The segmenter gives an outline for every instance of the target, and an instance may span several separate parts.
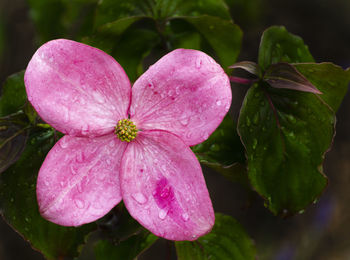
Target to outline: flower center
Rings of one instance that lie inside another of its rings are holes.
[[[136,126],[133,122],[128,119],[121,119],[123,120],[119,120],[118,123],[115,128],[115,133],[121,141],[124,141],[129,142],[136,138],[137,134],[137,131]]]

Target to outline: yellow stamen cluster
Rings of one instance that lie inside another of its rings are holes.
[[[124,141],[129,142],[136,138],[137,134],[137,131],[136,126],[133,122],[128,119],[122,119],[124,120],[120,120],[115,128],[115,133],[121,141]]]

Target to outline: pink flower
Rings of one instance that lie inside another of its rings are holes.
[[[134,83],[133,87],[121,66],[110,56],[98,49],[69,40],[59,39],[47,43],[40,47],[29,62],[25,75],[25,82],[28,98],[42,119],[66,135],[58,141],[48,154],[40,170],[37,181],[37,198],[41,215],[49,221],[65,226],[76,226],[91,222],[102,217],[122,200],[131,215],[142,225],[156,235],[171,240],[193,240],[210,231],[214,223],[214,214],[211,202],[199,163],[189,147],[202,142],[216,129],[229,109],[231,101],[231,92],[229,79],[220,66],[211,58],[200,51],[179,49],[167,54],[151,67]]]

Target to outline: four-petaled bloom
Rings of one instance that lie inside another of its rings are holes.
[[[112,57],[98,49],[70,40],[59,39],[46,43],[37,50],[26,69],[25,82],[28,98],[42,119],[66,135],[58,141],[48,154],[40,170],[37,181],[37,198],[41,215],[52,222],[66,226],[76,226],[93,221],[103,216],[122,200],[131,215],[142,225],[156,235],[172,240],[193,240],[210,231],[214,223],[214,213],[199,162],[189,147],[205,140],[218,126],[229,109],[231,102],[231,92],[229,80],[221,67],[209,56],[197,50],[178,49],[166,55],[153,65],[132,86],[123,69]]]

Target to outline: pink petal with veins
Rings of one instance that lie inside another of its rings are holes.
[[[37,183],[37,198],[41,215],[48,220],[57,224],[65,226],[76,226],[91,222],[103,216],[121,201],[121,197],[119,179],[120,163],[122,155],[127,145],[123,143],[114,135],[108,135],[92,139],[86,138],[66,136],[58,141],[48,154],[39,172]]]
[[[214,214],[211,202],[200,165],[194,154],[184,142],[176,136],[165,131],[144,131],[139,133],[137,139],[129,144],[123,156],[121,167],[121,189],[124,202],[130,214],[146,228],[156,235],[171,240],[194,240],[210,231],[214,223]]]
[[[39,48],[30,61],[25,73],[25,82],[28,98],[42,119],[59,131],[73,136],[97,136],[112,132],[119,119],[127,118],[127,111],[130,103],[131,87],[129,80],[123,69],[112,57],[98,49],[73,41],[60,39],[48,42]]]
[[[132,89],[132,101],[130,109],[131,120],[135,122],[138,128],[146,130],[159,129],[168,131],[177,135],[188,145],[194,145],[206,140],[209,136],[218,126],[229,109],[231,102],[231,89],[229,79],[221,67],[210,57],[204,53],[196,50],[178,49],[168,54],[163,57],[146,71],[135,83]]]

